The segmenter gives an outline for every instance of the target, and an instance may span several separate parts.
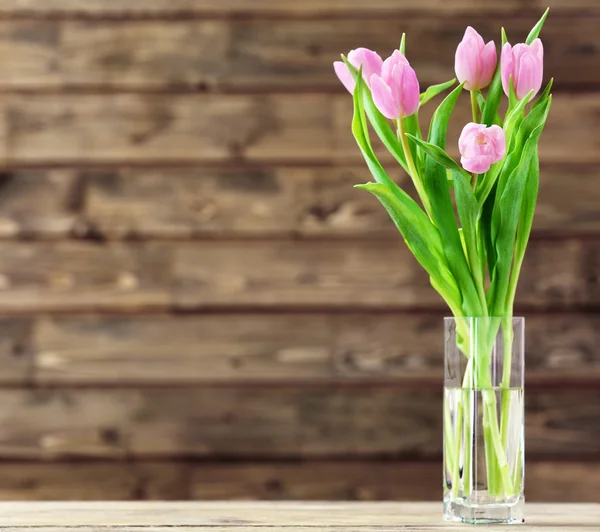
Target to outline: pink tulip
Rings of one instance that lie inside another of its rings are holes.
[[[535,39],[531,45],[520,43],[513,47],[507,42],[503,47],[501,57],[501,73],[503,89],[507,96],[509,95],[509,85],[511,76],[513,85],[517,98],[521,101],[532,90],[534,91],[532,98],[538,93],[542,85],[543,71],[543,46],[540,39]]]
[[[404,55],[396,49],[392,55],[383,62],[381,75],[373,74],[370,79],[370,84],[374,103],[382,114],[390,119],[397,119],[410,116],[416,112],[419,107],[420,89],[418,80],[415,72]]]
[[[358,70],[362,64],[363,77],[368,86],[372,74],[380,74],[383,61],[379,54],[371,50],[364,48],[359,48],[349,52],[347,58],[350,63]],[[337,61],[333,63],[335,72],[342,83],[352,95],[356,84],[352,74],[346,65],[343,61]]]
[[[478,174],[487,172],[492,164],[498,162],[505,156],[506,148],[506,141],[504,132],[502,128],[496,125],[489,127],[481,124],[473,123],[469,123],[464,128],[459,139],[459,149],[461,156],[461,164],[465,170]]]
[[[472,91],[481,89],[486,87],[491,81],[495,71],[497,63],[496,47],[493,40],[484,45],[484,40],[478,32],[469,26],[466,30],[463,38],[457,48],[455,56],[455,69],[456,75],[460,83],[464,83],[465,89]]]

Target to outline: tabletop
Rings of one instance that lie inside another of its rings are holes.
[[[473,531],[473,525],[450,524],[441,521],[442,507],[441,503],[343,502],[307,502],[303,503],[281,502],[1,502],[0,507],[0,529],[27,528],[27,532],[34,532],[85,531],[111,530],[127,532],[188,532],[193,530],[211,532],[258,532],[266,529],[299,532],[383,532],[417,530],[421,532],[445,530]],[[526,504],[526,524],[517,528],[521,532],[541,531],[548,532],[582,531],[600,530],[600,504]],[[506,531],[506,526],[487,526],[482,529],[487,532]]]

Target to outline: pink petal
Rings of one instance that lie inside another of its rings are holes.
[[[464,87],[468,90],[473,90],[477,84],[477,52],[470,42],[464,40],[458,45],[455,56],[455,70],[457,78],[460,83],[465,83]]]
[[[359,48],[348,53],[348,59],[353,66],[358,69],[359,69],[362,64],[363,77],[368,85],[371,77],[374,74],[380,75],[383,63],[383,61],[379,55],[375,52],[366,48]]]
[[[467,37],[470,40],[477,50],[477,51],[481,51],[484,47],[485,43],[481,35],[472,27],[468,26],[465,32],[463,39],[464,41]]]
[[[463,168],[469,172],[480,174],[487,172],[491,165],[490,157],[482,156],[471,158],[461,157],[461,164]]]
[[[510,92],[509,88],[510,78],[513,73],[514,62],[513,57],[511,44],[507,43],[506,42],[502,49],[501,56],[501,76],[503,89],[506,95],[509,96]]]
[[[372,75],[370,82],[373,100],[376,106],[385,117],[391,119],[397,119],[400,115],[400,110],[395,103],[392,94],[391,88],[383,81],[381,77],[377,75]]]
[[[333,63],[335,73],[344,86],[351,94],[354,92],[355,84],[354,78],[346,65],[343,61],[337,61]]]
[[[520,67],[517,76],[516,95],[519,100],[524,99],[532,89],[534,92],[532,97],[535,96],[541,87],[543,72],[543,65],[535,55],[531,52],[522,56],[520,62]]]
[[[499,125],[493,125],[486,129],[486,135],[490,141],[491,145],[493,146],[492,163],[498,162],[505,156],[506,152],[506,139],[504,131]]]
[[[420,87],[416,73],[413,68],[409,66],[405,66],[403,69],[403,74],[401,88],[401,106],[403,110],[404,117],[413,115],[418,110],[420,102]]]
[[[542,41],[538,38],[536,38],[532,43],[530,46],[531,50],[538,56],[540,60],[543,60],[544,54],[543,46]]]
[[[409,65],[409,63],[405,56],[398,50],[394,50],[391,56],[386,59],[383,63],[381,70],[381,77],[386,83],[390,83],[390,81],[394,67],[400,65]]]
[[[459,138],[459,150],[462,156],[464,155],[475,137],[485,130],[485,125],[475,123],[471,122],[464,126],[464,127]]]
[[[485,46],[481,55],[481,60],[482,66],[479,79],[479,89],[486,87],[491,81],[495,72],[497,64],[497,56],[495,43],[490,40]]]

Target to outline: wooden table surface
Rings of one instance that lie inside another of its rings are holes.
[[[121,530],[125,532],[171,532],[196,530],[209,532],[257,532],[267,530],[287,530],[297,532],[333,531],[338,532],[390,532],[396,530],[436,531],[445,529],[457,531],[474,529],[473,525],[447,524],[441,520],[442,507],[440,503],[360,503],[216,502],[2,502],[0,506],[0,529],[14,529],[25,528],[29,531],[46,532],[100,530]],[[555,532],[600,530],[600,504],[528,504],[526,508],[527,524],[517,528],[523,532],[538,531]],[[481,528],[487,532],[505,530],[506,526],[489,526]]]

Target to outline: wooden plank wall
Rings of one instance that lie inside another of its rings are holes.
[[[600,501],[600,139],[597,128],[600,111],[600,9],[596,0],[443,0],[295,0],[1,0],[0,13],[0,499],[440,499],[442,320],[445,310],[377,203],[351,186],[369,179],[349,132],[351,101],[332,74],[331,63],[339,53],[364,44],[388,54],[406,30],[409,55],[424,85],[453,77],[453,52],[467,23],[494,39],[504,24],[512,41],[522,40],[547,3],[554,9],[544,31],[547,73],[555,77],[555,103],[542,145],[543,171],[538,216],[518,298],[519,311],[527,317],[527,499]],[[450,133],[455,136],[469,112],[465,100]]]

